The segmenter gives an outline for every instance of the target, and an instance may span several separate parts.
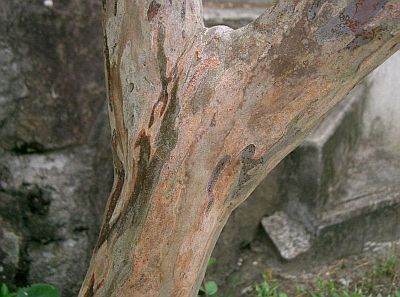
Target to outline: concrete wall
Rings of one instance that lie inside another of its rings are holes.
[[[364,116],[364,133],[365,137],[372,138],[376,142],[395,153],[400,153],[400,52],[398,52],[389,59],[368,77],[368,81],[370,84],[366,109]]]

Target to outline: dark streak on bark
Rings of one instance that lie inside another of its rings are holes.
[[[252,177],[247,173],[252,169],[256,167],[256,166],[265,164],[270,158],[272,156],[278,151],[281,146],[277,146],[273,147],[267,154],[258,159],[253,159],[254,154],[256,148],[254,144],[250,144],[242,150],[241,157],[241,162],[242,166],[239,175],[238,181],[236,185],[236,188],[233,194],[232,198],[235,199],[240,191],[248,186],[250,181]]]
[[[346,48],[349,49],[355,49],[362,46],[367,44],[371,41],[377,37],[378,39],[383,31],[378,28],[376,28],[371,30],[366,30],[364,31],[360,34],[356,35],[356,37],[348,44]]]
[[[185,0],[182,6],[181,11],[181,19],[184,20],[186,15],[186,0]]]
[[[140,154],[138,162],[138,168],[133,193],[129,199],[126,207],[122,212],[118,220],[112,227],[119,234],[123,234],[123,230],[134,227],[135,231],[134,243],[140,235],[140,231],[147,216],[151,202],[150,198],[154,189],[158,184],[161,171],[171,152],[177,143],[178,133],[175,129],[175,121],[179,113],[179,104],[177,96],[178,80],[176,77],[174,85],[171,91],[171,99],[169,103],[156,140],[156,150],[153,156],[150,158],[150,143],[149,136],[142,131],[135,145],[140,148]],[[116,279],[113,279],[104,296],[111,296],[116,284]],[[133,242],[131,246],[136,246]]]
[[[237,193],[250,179],[250,177],[247,172],[256,166],[263,163],[263,158],[259,159],[253,159],[254,154],[256,149],[254,144],[250,144],[247,146],[242,150],[241,157],[240,161],[242,165],[237,185]]]
[[[142,130],[135,143],[135,146],[140,148],[137,164],[138,167],[133,192],[126,205],[114,224],[108,228],[107,234],[115,233],[118,237],[118,234],[123,234],[123,230],[133,227],[136,229],[134,242],[140,234],[140,230],[147,215],[151,201],[150,200],[153,191],[159,181],[161,171],[171,152],[176,145],[178,137],[178,132],[175,128],[175,121],[179,114],[179,100],[177,96],[178,84],[179,78],[176,74],[177,68],[175,67],[174,72],[173,85],[169,97],[167,91],[167,87],[171,81],[166,75],[166,67],[167,59],[165,55],[163,46],[165,37],[163,27],[160,26],[160,35],[158,53],[158,60],[160,72],[160,77],[163,88],[162,94],[166,96],[165,106],[162,111],[163,118],[155,141],[155,153],[151,156],[150,136],[146,134],[145,130]],[[106,289],[105,296],[111,296],[112,292],[116,285],[116,279],[112,279],[110,284]]]
[[[251,158],[254,156],[256,148],[254,144],[250,144],[247,146],[242,150],[241,157],[242,168],[249,168],[249,164],[251,168],[252,166],[250,165],[254,165],[254,159]]]
[[[112,228],[109,224],[111,217],[114,211],[122,190],[124,184],[125,176],[125,171],[123,165],[118,156],[116,152],[117,146],[117,135],[114,129],[112,137],[112,149],[114,165],[116,177],[116,185],[114,189],[109,198],[107,212],[104,217],[102,226],[96,246],[96,250],[103,244],[105,240],[108,236]]]
[[[393,50],[397,47],[399,47],[400,43],[398,43],[394,44],[390,49],[389,52],[395,51]]]
[[[160,116],[162,116],[165,110],[168,100],[168,86],[171,79],[167,77],[166,68],[167,60],[166,55],[164,49],[165,35],[164,28],[161,24],[159,27],[159,34],[157,54],[157,58],[159,66],[159,70],[162,87],[160,95],[157,101],[154,105],[151,113],[148,127],[151,128],[154,122],[155,114],[155,109],[161,101],[162,107],[160,112]]]
[[[118,15],[117,14],[118,6],[118,0],[114,0],[114,16]]]
[[[136,214],[135,212],[139,209],[141,210],[149,208],[142,208],[142,204],[147,204],[152,192],[153,188],[157,185],[161,170],[168,158],[170,153],[177,143],[178,133],[175,129],[175,121],[179,113],[179,107],[177,95],[177,78],[171,93],[171,98],[163,120],[161,124],[159,132],[156,139],[156,150],[151,159],[150,156],[150,145],[148,136],[142,135],[137,143],[140,147],[140,154],[138,174],[133,193],[127,206],[126,212],[134,212],[134,224],[138,223],[135,221],[140,217],[144,218],[146,213]]]
[[[216,125],[216,119],[215,118],[216,114],[214,112],[213,117],[210,124],[211,127],[215,127]]]
[[[94,276],[92,273],[90,280],[88,288],[90,288],[85,292],[84,297],[93,297],[94,295],[94,289],[93,291],[94,283]]]
[[[156,151],[152,157],[149,137],[144,130],[141,132],[135,144],[135,146],[140,148],[137,175],[134,186],[133,192],[125,208],[122,212],[116,223],[111,227],[118,234],[122,234],[125,229],[133,227],[136,229],[134,242],[140,234],[140,230],[146,217],[151,203],[150,199],[154,189],[158,184],[161,171],[171,152],[175,148],[178,137],[178,132],[175,128],[175,121],[179,114],[179,100],[177,96],[178,84],[179,78],[175,77],[173,86],[171,91],[170,100],[155,141]],[[115,284],[112,283],[108,288],[109,292],[105,292],[105,296],[110,296]]]
[[[309,21],[314,21],[317,16],[319,11],[320,11],[322,5],[328,1],[329,0],[317,0],[313,2],[308,10],[308,12],[307,17]]]
[[[208,200],[206,210],[207,213],[209,211],[214,201],[214,199],[213,190],[218,179],[218,178],[222,172],[226,165],[230,160],[230,156],[226,155],[217,163],[209,179],[207,187]]]
[[[111,102],[111,81],[110,79],[111,67],[109,54],[109,50],[107,38],[106,34],[104,34],[104,55],[105,59],[106,77],[107,84],[108,98],[108,103],[110,111],[113,112],[113,108]]]
[[[121,174],[117,174],[117,178],[116,176],[117,181],[115,189],[111,195],[109,199],[109,205],[110,205],[107,211],[104,221],[104,223],[100,232],[98,241],[96,245],[96,249],[97,249],[103,244],[105,240],[108,236],[112,228],[110,227],[109,222],[117,203],[121,193],[124,182],[124,177],[120,175],[124,174],[124,172],[119,173]]]
[[[264,166],[268,163],[272,161],[277,154],[284,148],[290,148],[294,149],[293,143],[294,143],[296,139],[304,139],[308,131],[297,126],[296,123],[303,117],[307,110],[305,110],[300,114],[295,117],[288,126],[287,131],[284,136],[277,141],[265,154],[258,159],[253,159],[254,154],[256,149],[254,144],[251,144],[242,150],[241,157],[241,162],[242,166],[239,175],[238,181],[229,199],[233,201],[237,199],[240,195],[241,190],[251,187],[255,188],[257,184],[254,184],[254,179],[252,179],[255,173],[249,176],[248,172],[257,166]],[[285,152],[289,153],[290,151]]]
[[[155,18],[158,13],[159,9],[161,6],[162,5],[153,0],[150,4],[147,13],[147,18],[150,23],[154,18]]]

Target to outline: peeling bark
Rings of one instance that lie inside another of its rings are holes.
[[[400,40],[400,0],[364,0],[323,1],[301,0],[279,1],[249,26],[236,30],[221,26],[205,29],[202,20],[201,0],[107,0],[104,4],[105,57],[115,170],[115,182],[108,204],[99,240],[79,296],[182,297],[196,296],[208,259],[221,230],[232,210],[245,200],[258,184],[289,152],[295,148],[320,118],[345,96],[359,81],[398,49]]]

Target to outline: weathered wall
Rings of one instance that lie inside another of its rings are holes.
[[[382,146],[389,148],[394,152],[400,154],[400,96],[399,92],[400,72],[400,54],[398,53],[378,68],[369,78],[371,85],[368,96],[369,98],[364,118],[364,133],[366,137],[371,137]]]
[[[33,282],[48,282],[57,285],[63,292],[63,297],[76,296],[90,257],[93,244],[97,236],[99,222],[110,187],[112,173],[105,99],[100,12],[102,3],[96,0],[84,1],[76,0],[70,1],[9,0],[0,2],[0,281],[21,286]]]

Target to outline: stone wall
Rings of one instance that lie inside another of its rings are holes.
[[[0,282],[20,286],[35,282],[47,282],[57,285],[62,291],[64,297],[75,296],[85,273],[98,230],[99,223],[112,178],[112,164],[109,144],[107,115],[105,109],[105,95],[103,67],[101,25],[100,18],[101,2],[96,0],[72,1],[7,0],[0,2]]]

